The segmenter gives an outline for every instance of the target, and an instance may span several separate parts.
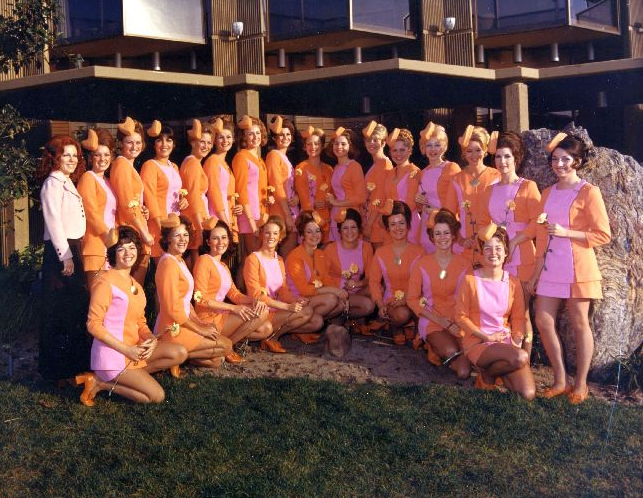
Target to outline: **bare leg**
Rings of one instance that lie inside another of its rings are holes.
[[[147,361],[147,365],[145,371],[149,373],[167,369],[175,365],[179,365],[186,361],[188,357],[188,352],[184,346],[163,341],[159,341],[152,355]]]
[[[334,294],[318,294],[309,298],[309,305],[315,313],[320,315],[325,318],[335,316],[334,312],[335,312],[339,305],[340,301]]]
[[[216,340],[203,337],[201,341],[194,350],[188,352],[188,359],[193,360],[209,360],[226,356],[232,352],[232,345],[229,339],[223,336],[218,336],[220,337]]]
[[[482,370],[481,373],[486,383],[493,384],[496,377],[507,375],[530,365],[527,353],[522,349],[512,345],[501,343],[491,345],[485,349],[478,359],[476,365]]]
[[[541,339],[554,373],[554,383],[551,387],[551,390],[564,389],[567,383],[566,374],[561,343],[555,328],[555,322],[559,307],[562,299],[542,296],[537,296],[536,301],[536,325],[541,336]]]
[[[525,339],[530,338],[532,339],[528,341],[523,341],[522,347],[527,353],[531,358],[531,353],[533,345],[533,329],[530,316],[530,304],[533,297],[526,288],[525,283],[521,282],[523,291],[523,295],[525,304],[525,317],[526,321],[525,330]]]
[[[271,321],[266,321],[260,325],[257,329],[249,334],[247,338],[252,341],[261,340],[268,338],[273,332],[273,327]]]
[[[584,395],[587,389],[587,378],[592,357],[594,350],[594,340],[588,317],[590,301],[589,299],[571,298],[567,300],[567,308],[574,333],[574,337],[576,348],[576,372],[573,393]]]
[[[445,330],[441,330],[427,334],[426,340],[434,351],[443,359],[449,358],[461,350],[461,348],[457,338]],[[460,379],[467,379],[470,375],[471,366],[469,360],[463,355],[461,355],[449,365]]]
[[[369,315],[373,312],[375,308],[375,304],[373,300],[366,296],[358,294],[354,294],[349,296],[349,316],[352,318],[359,318],[364,317]]]
[[[528,401],[534,400],[536,390],[535,387],[535,383],[532,372],[528,364],[524,366],[524,367],[504,376],[503,379],[508,389],[519,394]]]
[[[269,313],[266,310],[262,315],[247,322],[237,315],[231,314],[226,319],[223,327],[222,334],[230,339],[232,345],[236,344],[247,337],[260,327],[264,323],[268,320]]]
[[[135,402],[140,403],[162,403],[166,397],[163,389],[157,381],[147,372],[143,369],[134,369],[132,370],[127,370],[121,374],[114,388],[114,392]],[[105,390],[111,389],[113,382],[102,383],[100,384],[105,384]]]

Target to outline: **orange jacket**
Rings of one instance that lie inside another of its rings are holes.
[[[300,295],[306,297],[310,297],[317,294],[317,290],[314,284],[314,280],[318,280],[324,285],[330,285],[326,260],[324,252],[320,249],[316,249],[312,259],[304,247],[301,243],[287,255],[285,266],[288,275],[289,283],[292,282]],[[306,266],[310,272],[310,278],[306,277]]]
[[[266,165],[261,157],[256,157],[248,149],[242,149],[234,156],[233,160],[232,169],[234,174],[236,189],[239,196],[238,203],[242,205],[246,205],[250,204],[250,196],[257,196],[260,212],[260,216],[267,212],[268,197],[267,186],[267,170]],[[258,188],[257,192],[250,192],[248,189],[248,161],[257,165],[259,170],[258,184]]]
[[[328,272],[328,279],[329,285],[340,288],[342,280],[341,272],[349,268],[342,268],[337,246],[340,242],[333,242],[326,245],[324,250]],[[362,248],[362,262],[366,279],[368,279],[372,262],[373,252],[372,245],[364,240]]]
[[[82,199],[87,222],[85,235],[82,240],[82,252],[83,256],[106,256],[106,249],[103,238],[113,226],[107,226],[105,223],[105,218],[104,214],[107,201],[107,196],[102,186],[98,184],[96,178],[92,172],[87,171],[80,178],[77,189]],[[106,182],[109,189],[109,181]]]
[[[255,253],[251,253],[246,259],[244,264],[243,273],[248,295],[255,299],[260,299],[266,302],[266,293],[267,277],[259,259]],[[276,255],[279,261],[283,282],[278,292],[278,297],[280,301],[287,303],[294,303],[296,299],[289,290],[286,281],[285,269],[283,260],[280,255]]]
[[[418,259],[425,255],[424,249],[420,246],[411,243],[407,244],[401,257],[401,265],[395,264],[395,255],[392,244],[390,243],[382,246],[376,250],[371,264],[369,278],[369,285],[372,298],[375,302],[382,300],[384,295],[383,288],[388,291],[389,296],[384,302],[386,303],[392,301],[396,292],[401,290],[406,296],[408,293],[408,285],[411,272],[411,268]],[[388,288],[383,278],[386,271],[390,284],[390,288]]]

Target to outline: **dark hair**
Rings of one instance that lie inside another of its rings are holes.
[[[224,228],[228,236],[229,241],[229,245],[227,251],[222,255],[222,259],[228,259],[234,251],[236,247],[236,245],[233,240],[233,235],[231,230],[227,223],[222,220],[218,220],[212,230],[203,230],[203,242],[199,250],[200,254],[209,254],[211,247],[210,249],[209,239],[213,230],[217,228]]]
[[[280,216],[276,215],[271,215],[266,222],[261,228],[260,230],[263,231],[264,227],[269,224],[274,224],[278,226],[280,230],[280,241],[284,239],[286,235],[286,226],[284,220]]]
[[[578,170],[584,167],[587,159],[588,149],[583,141],[573,136],[568,136],[561,141],[556,147],[562,149],[575,159],[572,165],[573,168]]]
[[[491,238],[498,238],[503,245],[505,250],[506,256],[508,256],[509,238],[506,230],[502,226],[498,226]],[[476,237],[481,253],[484,247],[485,241],[481,240],[480,238]]]
[[[353,130],[349,129],[345,129],[345,131],[339,136],[347,139],[349,145],[348,154],[349,159],[354,159],[357,154],[357,135]],[[327,145],[327,151],[328,155],[332,157],[336,157],[333,151],[334,142],[340,137],[332,138]]]
[[[303,238],[305,230],[306,225],[311,222],[316,223],[316,222],[313,216],[313,212],[309,210],[305,210],[300,212],[295,221],[295,225],[299,236]]]
[[[282,128],[288,128],[291,133],[292,141],[294,143],[296,136],[296,130],[294,124],[290,119],[286,118],[282,118]],[[270,128],[269,131],[270,137],[275,144],[276,140],[279,135],[274,133]],[[272,124],[276,118],[276,116],[271,119]]]
[[[434,221],[434,227],[439,223],[447,224],[455,241],[458,237],[459,231],[461,227],[461,223],[457,220],[455,215],[449,210],[445,208],[442,208],[436,213]],[[427,233],[432,243],[434,240],[433,228],[427,228]]]
[[[44,182],[51,172],[58,169],[58,162],[64,151],[65,146],[71,145],[76,148],[78,160],[77,166],[74,172],[70,175],[70,179],[75,183],[85,171],[85,159],[82,153],[81,147],[78,141],[69,136],[62,135],[58,135],[51,138],[45,145],[43,151],[43,155],[36,173],[36,177],[39,183]]]
[[[259,127],[261,134],[261,141],[260,146],[263,147],[266,145],[268,139],[268,135],[266,127],[262,120],[258,118],[253,116],[249,116],[252,122],[253,127],[255,125]],[[236,135],[236,141],[238,150],[247,149],[247,144],[245,138],[245,129],[242,129],[237,126]]]
[[[132,272],[137,269],[143,257],[142,246],[138,232],[130,226],[125,225],[117,228],[118,232],[118,239],[117,243],[107,249],[107,260],[111,267],[116,267],[116,255],[117,249],[125,244],[134,243],[137,250],[137,258],[135,263],[132,268]]]
[[[346,212],[346,216],[344,221],[351,220],[355,221],[357,225],[358,231],[359,229],[361,233],[362,225],[362,220],[361,216],[358,211],[352,208],[347,208]],[[337,224],[337,228],[341,233],[341,229],[343,222]]]
[[[411,228],[411,211],[408,205],[401,201],[394,201],[392,210],[390,215],[382,215],[382,220],[385,227],[388,231],[388,222],[390,217],[394,215],[403,215],[406,221],[406,223],[409,229]]]
[[[167,252],[169,245],[169,236],[172,231],[177,227],[169,228],[162,227],[161,230],[159,243],[162,249]],[[187,218],[183,216],[179,216],[180,224],[183,224],[191,237],[194,235],[194,232],[191,221]]]
[[[149,137],[151,147],[154,148],[156,141],[161,139],[165,137],[175,142],[175,134],[173,129],[169,126],[163,125],[159,134],[155,137]]]
[[[519,134],[512,132],[504,132],[499,135],[496,147],[496,151],[501,148],[506,148],[510,149],[514,157],[516,172],[519,172],[522,167],[525,155],[525,150],[523,142]]]

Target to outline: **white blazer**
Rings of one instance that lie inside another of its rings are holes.
[[[41,191],[41,200],[45,224],[44,241],[50,240],[56,251],[59,260],[63,261],[71,258],[72,254],[67,239],[79,239],[84,236],[86,228],[86,219],[82,199],[70,178],[64,175],[59,169],[50,173],[44,182]]]

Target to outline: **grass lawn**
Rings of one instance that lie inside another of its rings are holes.
[[[563,399],[525,402],[513,396],[438,385],[389,387],[294,380],[248,380],[190,376],[180,381],[162,377],[168,401],[160,406],[135,406],[121,400],[107,401],[103,392],[92,409],[78,404],[78,392],[70,388],[47,392],[38,388],[1,382],[0,391],[0,496],[198,496],[307,497],[362,496],[366,497],[451,496],[641,496],[643,492],[643,410],[617,405],[608,441],[607,429],[611,405],[593,400],[574,408]]]

